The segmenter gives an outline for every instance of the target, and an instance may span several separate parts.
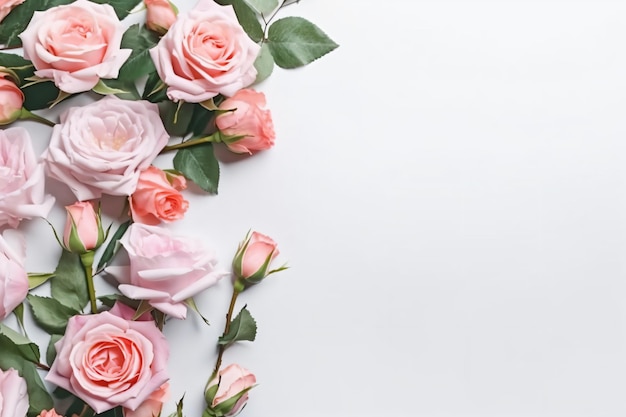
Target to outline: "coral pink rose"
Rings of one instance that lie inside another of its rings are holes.
[[[64,335],[55,345],[57,356],[47,376],[46,380],[72,393],[80,398],[99,414],[118,406],[122,406],[134,411],[168,380],[167,365],[169,350],[166,338],[157,327],[149,314],[145,314],[137,320],[133,320],[134,310],[118,302],[110,311],[88,315],[76,315],[70,318]]]
[[[117,277],[120,292],[131,299],[147,300],[151,306],[174,317],[182,319],[186,317],[187,307],[185,301],[200,292],[215,284],[229,273],[215,269],[217,261],[213,253],[205,249],[201,242],[187,237],[172,236],[167,229],[133,222],[120,241],[128,254],[130,261],[130,267],[108,267],[106,271]]]
[[[131,214],[134,221],[141,223],[152,225],[158,224],[162,221],[169,222],[182,219],[189,206],[188,200],[187,202],[179,191],[186,188],[186,180],[181,175],[171,175],[168,177],[165,172],[154,166],[151,166],[140,174],[136,190],[129,198]],[[170,183],[170,179],[173,177],[178,177]]]
[[[124,417],[145,417],[160,416],[163,404],[169,397],[169,384],[166,383],[150,395],[136,410],[124,409]]]
[[[63,416],[58,414],[55,409],[50,409],[52,410],[44,410],[36,417],[63,417]]]
[[[0,0],[0,22],[11,12],[13,8],[20,4],[21,4],[25,1],[23,0]]]
[[[19,118],[20,116],[24,100],[24,95],[20,88],[15,83],[9,79],[7,79],[8,75],[7,73],[2,71],[4,67],[0,67],[0,125],[3,125],[11,123]]]
[[[248,391],[256,385],[256,377],[249,371],[236,364],[231,364],[220,371],[207,385],[207,400],[209,400],[208,408],[215,411],[218,411],[220,416],[233,416],[239,413],[248,400]],[[234,404],[229,404],[234,400]]]
[[[150,52],[160,77],[167,86],[167,95],[172,101],[203,102],[219,94],[231,96],[238,90],[247,86],[254,82],[257,72],[253,64],[260,50],[260,46],[250,39],[239,23],[232,6],[221,6],[212,0],[201,0],[191,12],[180,14],[176,21],[169,29],[167,33]]]
[[[66,249],[74,253],[82,254],[96,249],[102,244],[105,238],[104,231],[102,227],[100,213],[96,213],[92,202],[78,202],[66,207],[67,214],[63,237],[63,243]]]
[[[43,166],[37,161],[28,131],[20,127],[14,127],[0,131],[0,227],[7,226],[16,228],[22,219],[30,219],[36,217],[46,217],[51,209],[55,199],[49,195],[45,194],[45,179]]]
[[[143,0],[147,10],[146,22],[146,26],[151,30],[161,35],[165,34],[175,21],[176,21],[177,13],[171,2],[167,0]]]
[[[249,89],[239,90],[234,96],[225,100],[220,104],[219,109],[225,111],[216,117],[215,122],[222,135],[222,140],[231,151],[238,153],[252,153],[252,151],[265,150],[271,148],[274,144],[275,135],[273,123],[270,111],[265,109],[266,101],[264,93]]]
[[[68,185],[79,200],[88,200],[98,198],[103,194],[116,195],[130,195],[134,192],[141,172],[149,167],[159,152],[167,143],[169,136],[164,127],[156,104],[145,101],[122,100],[114,96],[108,96],[86,106],[71,108],[61,115],[61,124],[57,124],[53,129],[52,136],[49,146],[43,157],[46,163],[46,172],[52,177]]]
[[[25,261],[26,255],[25,246],[25,242],[22,235],[18,231],[12,230],[6,230],[0,237],[0,321],[7,317],[27,296],[29,287],[28,275],[25,269]]]
[[[25,58],[31,60],[36,70],[35,76],[52,79],[58,88],[68,93],[76,93],[90,90],[103,78],[117,78],[121,66],[131,54],[132,49],[120,49],[124,27],[118,19],[112,6],[105,4],[98,4],[85,0],[78,0],[70,4],[58,6],[35,12],[26,29],[19,35],[23,44]]]
[[[10,368],[6,371],[0,370],[0,417],[25,417],[29,407],[29,401],[26,381],[21,377],[15,369]]]

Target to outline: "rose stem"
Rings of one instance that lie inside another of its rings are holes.
[[[93,278],[93,266],[94,252],[90,251],[80,255],[81,262],[83,265],[87,282],[89,299],[90,300],[91,312],[94,314],[98,313],[97,309],[96,300],[95,290]]]
[[[232,316],[236,300],[240,291],[234,285],[228,312],[226,316],[226,323],[224,328],[223,337],[229,332]],[[225,344],[219,345],[218,355],[212,377],[208,380],[212,380],[218,373],[221,365],[222,359],[223,354],[226,348]]]
[[[49,120],[35,114],[23,108],[20,115],[20,119],[27,120],[32,120],[41,123],[50,127],[54,127],[56,124]]]
[[[166,146],[161,150],[161,153],[173,150],[189,147],[200,144],[210,142],[217,142],[217,138],[212,135],[201,137],[202,138],[193,139],[177,144]]]

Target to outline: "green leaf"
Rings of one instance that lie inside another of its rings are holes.
[[[227,334],[219,338],[218,343],[220,345],[229,345],[237,341],[254,341],[256,336],[257,328],[256,322],[249,312],[244,306],[236,317],[232,321],[229,330]]]
[[[63,334],[67,325],[69,318],[80,313],[79,312],[62,304],[57,300],[53,298],[44,297],[29,294],[27,298],[31,307],[35,321],[42,329],[50,334]]]
[[[29,273],[28,276],[29,285],[29,289],[33,289],[43,284],[49,280],[49,279],[54,277],[56,275],[53,273]]]
[[[217,0],[216,2],[221,5],[232,5],[240,24],[249,37],[256,42],[260,42],[263,38],[264,31],[259,21],[257,13],[245,0]]]
[[[131,220],[127,220],[127,221],[121,224],[116,231],[107,245],[100,259],[96,268],[98,271],[105,267],[118,251],[120,247],[119,241],[123,236],[132,222]]]
[[[280,19],[274,22],[270,27],[268,31],[268,44],[276,63],[279,67],[288,69],[303,66],[325,55],[339,46],[327,36],[324,32],[311,22],[303,18],[293,16]]]
[[[179,136],[183,137],[187,135],[190,122],[191,122],[195,106],[193,103],[183,103],[179,109],[178,104],[168,100],[161,101],[163,102],[158,103],[160,115],[166,129],[171,136]]]
[[[194,182],[203,190],[213,194],[217,194],[219,179],[219,164],[213,152],[213,147],[211,143],[205,143],[188,148],[180,149],[176,154],[173,160],[174,168],[184,174],[186,178]]]
[[[260,51],[254,63],[254,65],[257,71],[257,76],[255,82],[257,84],[268,78],[272,74],[274,67],[274,60],[271,52],[267,43],[263,43]]]
[[[55,359],[57,353],[54,344],[58,341],[63,337],[63,335],[57,334],[52,334],[46,351],[46,358],[47,364],[51,366]]]
[[[167,96],[167,87],[160,78],[156,71],[149,75],[146,81],[144,89],[142,96],[144,100],[147,100],[154,103],[157,103],[168,99]]]
[[[19,333],[5,325],[0,322],[0,335],[3,335],[8,338],[16,345],[17,349],[24,358],[29,361],[34,363],[38,363],[40,359],[40,354],[39,347],[25,336]]]
[[[13,9],[10,14],[3,19],[0,25],[0,44],[10,47],[17,47],[21,46],[21,41],[18,35],[22,33],[29,23],[32,18],[34,11],[39,10],[46,10],[54,6],[70,3],[75,0],[28,0]]]
[[[278,0],[245,0],[246,3],[251,7],[258,13],[263,15],[267,17],[268,14],[275,10],[278,6]]]
[[[51,281],[51,294],[54,299],[64,305],[76,311],[82,311],[89,301],[87,283],[84,269],[79,256],[63,249],[55,271],[55,276]]]
[[[159,40],[159,36],[145,27],[145,25],[139,24],[134,24],[127,29],[124,34],[121,43],[121,48],[132,49],[132,52],[130,56],[120,69],[119,75],[118,79],[126,79],[135,80],[140,77],[156,71],[155,66],[149,53],[149,49],[155,46]]]
[[[107,4],[111,5],[114,9],[116,13],[119,20],[123,20],[127,16],[128,16],[133,9],[142,1],[140,0],[90,0],[96,3],[103,4]]]
[[[31,417],[37,416],[43,410],[47,410],[53,408],[53,402],[37,371],[36,365],[29,361],[22,356],[20,349],[10,338],[3,334],[0,334],[0,352],[3,352],[0,356],[0,369],[5,370],[12,368],[16,370],[26,380],[29,399],[29,405],[28,416]]]

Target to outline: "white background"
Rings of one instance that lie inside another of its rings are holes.
[[[182,234],[204,238],[227,269],[238,242],[250,227],[272,236],[281,246],[280,260],[292,267],[241,295],[237,308],[246,304],[259,323],[258,341],[231,348],[224,363],[237,362],[255,372],[259,381],[242,416],[622,416],[626,414],[626,162],[625,2],[618,1],[532,1],[304,0],[279,16],[294,14],[311,20],[342,46],[304,69],[278,70],[257,88],[265,92],[278,135],[274,149],[223,164],[219,196],[207,196],[193,188],[186,195],[192,204],[184,221],[168,226]],[[200,308],[213,325],[207,328],[197,316],[167,323],[166,333],[171,342],[172,396],[163,413],[170,413],[184,392],[187,417],[201,416],[204,386],[215,360],[215,342],[221,332],[231,285],[225,280],[196,298]],[[22,223],[28,234],[29,272],[53,270],[58,252],[48,226],[41,220]],[[60,229],[65,221],[62,205],[74,202],[66,187],[49,182],[60,203],[49,219]],[[35,134],[39,152],[43,150],[49,130],[31,122],[21,122]],[[112,216],[121,208],[119,200],[104,209]],[[171,167],[171,155],[157,161],[162,168]],[[81,102],[75,100],[59,105],[59,111]],[[184,11],[192,3],[175,2]],[[100,282],[100,294],[112,290]]]

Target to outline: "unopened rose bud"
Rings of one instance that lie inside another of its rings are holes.
[[[67,216],[63,238],[63,242],[65,249],[73,253],[82,254],[95,250],[102,244],[105,239],[105,235],[102,226],[100,212],[96,213],[93,204],[85,201],[86,202],[77,202],[72,205],[66,206]]]
[[[12,80],[8,79],[9,74],[2,71],[3,67],[0,67],[0,125],[4,125],[12,123],[20,117],[24,99],[24,95],[21,90]]]
[[[51,409],[49,410],[44,410],[36,417],[63,417],[63,416],[57,413],[55,409]]]
[[[271,264],[273,260],[279,253],[276,242],[267,236],[257,232],[253,232],[247,235],[245,239],[241,242],[233,260],[233,272],[236,278],[236,282],[240,285],[246,286],[258,283],[270,274],[287,268],[286,267],[270,270]]]
[[[164,35],[176,20],[177,15],[177,11],[174,5],[167,0],[144,0],[144,3],[147,9],[146,26],[151,30],[161,35]]]
[[[248,391],[256,385],[256,377],[249,371],[236,364],[231,364],[220,371],[208,384],[205,394],[205,398],[208,406],[203,416],[220,417],[227,417],[236,415],[244,406],[248,399]]]

